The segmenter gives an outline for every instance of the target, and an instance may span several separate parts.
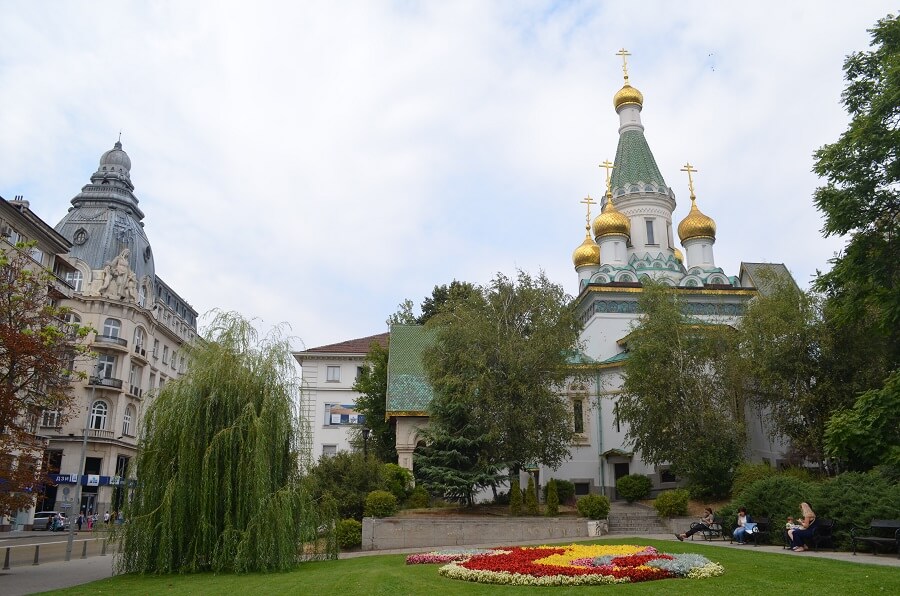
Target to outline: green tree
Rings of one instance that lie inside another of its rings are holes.
[[[835,414],[828,422],[825,437],[828,455],[838,458],[852,470],[867,470],[878,465],[887,465],[900,469],[900,371],[894,371],[887,381],[883,388],[870,390],[860,395],[852,408]]]
[[[356,401],[356,410],[364,415],[365,425],[370,430],[366,450],[381,462],[394,463],[398,461],[394,420],[386,420],[386,403],[388,356],[388,349],[374,341],[370,346],[361,371],[352,388],[360,394]],[[359,448],[363,446],[362,430],[354,428],[351,432],[351,442]]]
[[[495,487],[503,478],[498,471],[498,466],[483,455],[489,451],[490,444],[480,425],[476,424],[471,413],[463,402],[448,400],[439,400],[432,404],[428,428],[421,430],[425,444],[416,450],[416,475],[420,483],[433,493],[469,506],[473,506],[476,493],[483,488]]]
[[[479,430],[472,435],[483,438],[483,458],[489,463],[516,471],[527,462],[537,462],[556,468],[568,455],[572,436],[571,413],[557,392],[571,372],[566,367],[566,358],[577,345],[580,326],[570,305],[571,300],[558,285],[551,283],[542,272],[534,278],[520,270],[515,281],[499,273],[490,284],[458,300],[451,301],[428,323],[436,328],[436,343],[423,354],[424,368],[435,394],[431,407],[442,408],[446,402],[455,402],[466,411]]]
[[[549,516],[556,516],[559,512],[559,498],[557,488],[557,482],[555,479],[551,479],[546,486],[546,508],[547,506],[546,515]]]
[[[536,490],[537,490],[533,476],[529,473],[529,479],[525,494],[525,510],[528,515],[539,515],[539,507]]]
[[[203,341],[191,348],[191,369],[183,376],[167,384],[148,409],[143,424],[136,465],[138,475],[133,497],[124,508],[128,523],[121,526],[116,537],[122,549],[116,560],[117,573],[241,572],[287,570],[320,549],[319,556],[336,556],[333,534],[321,537],[322,528],[335,528],[335,513],[313,500],[301,481],[298,456],[303,428],[297,407],[299,393],[289,343],[275,333],[261,342],[251,324],[234,313],[218,313]]]
[[[421,325],[427,323],[427,321],[438,314],[442,308],[449,304],[463,302],[477,292],[477,288],[472,284],[468,282],[460,282],[454,279],[449,285],[435,286],[431,296],[425,298],[421,304],[421,314],[417,317],[416,322]]]
[[[309,471],[306,481],[314,498],[318,501],[332,501],[337,508],[339,517],[343,519],[350,518],[362,520],[366,496],[372,491],[384,488],[384,481],[382,473],[383,464],[372,458],[366,459],[362,453],[341,451],[331,456],[323,455]]]
[[[677,474],[687,478],[695,496],[720,497],[728,493],[734,468],[741,459],[746,442],[743,415],[742,383],[733,366],[735,331],[730,327],[689,319],[683,315],[683,306],[677,294],[668,287],[647,281],[638,302],[643,317],[628,338],[629,356],[624,365],[625,376],[617,407],[619,418],[628,424],[626,437],[641,453],[644,460],[652,464],[671,463]]]
[[[510,482],[509,503],[510,516],[517,516],[521,515],[523,503],[523,497],[518,476],[516,473]]]
[[[48,291],[56,282],[52,273],[38,266],[27,253],[33,244],[21,244],[0,252],[0,515],[15,515],[17,511],[33,505],[35,491],[46,479],[38,464],[44,447],[44,439],[36,434],[39,420],[45,411],[57,412],[56,424],[62,424],[69,416],[75,403],[70,382],[85,375],[75,372],[75,361],[84,357],[87,351],[83,341],[89,329],[67,321],[70,310],[55,306],[54,298]]]

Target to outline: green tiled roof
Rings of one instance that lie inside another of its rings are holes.
[[[596,364],[596,361],[580,351],[576,350],[567,354],[566,360],[568,365],[575,365]]]
[[[612,364],[622,362],[629,358],[629,352],[621,352],[599,363],[602,364]]]
[[[432,387],[427,382],[421,356],[423,351],[435,342],[434,332],[422,326],[406,325],[391,325],[388,360],[388,379],[386,413],[423,412],[427,410],[433,395]]]
[[[639,183],[656,185],[660,187],[660,191],[665,192],[667,187],[642,131],[638,130],[628,130],[620,133],[615,162],[615,166],[612,172],[611,181],[611,186],[615,195],[616,189],[624,189],[627,193],[631,185]]]

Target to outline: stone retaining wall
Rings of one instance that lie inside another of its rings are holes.
[[[588,524],[585,518],[525,518],[471,519],[455,517],[406,518],[375,518],[367,517],[363,519],[362,538],[362,550],[375,550],[451,546],[462,546],[478,544],[501,544],[530,541],[588,538]]]

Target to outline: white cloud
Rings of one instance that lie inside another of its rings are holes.
[[[813,207],[812,151],[836,139],[848,121],[839,103],[844,55],[868,47],[867,29],[893,8],[887,3],[762,2],[734,5],[709,2],[592,3],[190,2],[73,2],[39,8],[0,0],[0,85],[4,90],[0,121],[0,194],[25,194],[38,214],[55,224],[121,129],[159,274],[201,312],[216,307],[237,310],[271,324],[285,320],[308,347],[382,331],[385,319],[406,296],[418,303],[435,285],[458,279],[484,283],[497,271],[544,269],[572,293],[577,286],[569,255],[583,238],[582,196],[603,192],[599,162],[615,155],[618,121],[611,98],[622,83],[618,47],[629,48],[631,82],[644,93],[646,135],[666,180],[680,199],[675,223],[687,213],[685,160],[696,164],[698,205],[718,223],[717,262],[734,275],[741,260],[785,262],[803,284],[841,246],[840,240],[820,238],[821,219]]]

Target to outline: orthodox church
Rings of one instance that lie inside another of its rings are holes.
[[[575,435],[570,459],[555,471],[541,466],[534,470],[541,485],[551,478],[573,481],[577,494],[602,493],[614,498],[616,479],[627,474],[642,474],[651,478],[655,491],[677,487],[678,481],[666,466],[648,465],[625,441],[627,428],[616,417],[616,400],[622,380],[626,338],[640,317],[638,303],[643,281],[649,278],[676,288],[693,318],[721,324],[734,324],[740,317],[748,300],[758,294],[762,270],[767,269],[778,275],[790,275],[781,264],[743,263],[736,275],[729,275],[715,263],[716,222],[699,208],[693,185],[694,167],[686,163],[691,204],[689,212],[676,226],[683,252],[675,245],[673,227],[676,199],[658,167],[644,134],[641,116],[644,100],[642,93],[630,84],[625,59],[628,54],[622,49],[624,84],[613,96],[613,106],[619,120],[619,138],[614,163],[606,162],[606,187],[599,214],[591,222],[590,209],[596,202],[589,197],[582,201],[587,207],[585,238],[571,256],[580,286],[574,303],[581,321],[583,350],[570,364],[588,370],[589,383],[570,383],[563,397],[571,403]],[[412,469],[415,448],[419,442],[418,430],[427,424],[427,407],[431,397],[419,356],[432,339],[422,327],[394,326],[391,331],[386,415],[396,420],[399,465]],[[764,419],[753,411],[746,422],[751,435],[747,455],[754,461],[778,464],[783,446],[772,443],[765,433]]]

